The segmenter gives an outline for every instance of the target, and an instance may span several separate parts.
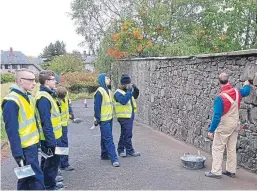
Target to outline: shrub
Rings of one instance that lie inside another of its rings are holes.
[[[65,74],[61,76],[61,84],[67,88],[68,88],[69,91],[75,93],[86,92],[91,93],[95,92],[98,86],[97,80],[98,74],[99,73],[81,72],[68,72],[70,73],[65,73]]]
[[[2,84],[10,82],[15,82],[14,74],[10,73],[5,73],[7,74],[1,74],[1,78],[0,83]]]

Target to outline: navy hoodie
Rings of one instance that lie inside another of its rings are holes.
[[[46,146],[49,147],[55,147],[57,143],[53,130],[53,128],[51,120],[51,105],[50,101],[46,98],[45,97],[41,97],[36,103],[36,106],[38,110],[41,122],[41,124],[45,138]],[[55,98],[55,96],[54,91],[53,91],[48,88],[41,85],[40,87],[40,91],[44,91],[48,93],[54,98]]]
[[[97,91],[94,97],[94,117],[95,117],[98,124],[100,124],[101,108],[102,100],[102,96],[100,92],[98,91]],[[98,76],[98,80],[99,86],[105,89],[107,93],[108,94],[109,94],[108,89],[106,85],[105,80],[106,75],[107,74],[103,73]]]
[[[23,156],[23,151],[21,145],[21,141],[18,129],[19,129],[18,117],[19,111],[19,107],[16,103],[15,101],[9,100],[4,100],[2,104],[3,115],[3,119],[5,124],[5,129],[9,140],[12,153],[13,157],[19,157]],[[12,85],[10,88],[10,92],[12,92],[13,91],[22,96],[30,103],[28,96],[30,94],[24,92],[16,85]]]

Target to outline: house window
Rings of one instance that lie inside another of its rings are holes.
[[[27,70],[29,65],[24,64],[20,66],[22,67],[20,68],[26,68]]]
[[[12,69],[18,69],[18,65],[12,65]]]
[[[10,69],[10,65],[5,65],[5,69]]]

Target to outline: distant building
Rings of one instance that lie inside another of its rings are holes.
[[[25,55],[22,52],[18,51],[13,51],[13,47],[12,49],[11,47],[9,51],[1,51],[1,73],[6,73],[11,72],[11,73],[15,72],[15,70],[22,68],[27,68],[33,71],[37,74],[42,70],[40,66],[36,64],[35,64]]]
[[[85,70],[87,71],[94,72],[95,68],[95,62],[94,64],[96,56],[97,55],[90,54],[90,52],[87,54],[85,50],[82,55],[82,58],[85,64]]]

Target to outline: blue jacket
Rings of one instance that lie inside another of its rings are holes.
[[[214,102],[214,106],[213,108],[214,112],[211,124],[209,130],[209,132],[213,133],[215,131],[219,124],[220,123],[223,111],[223,104],[224,106],[222,98],[219,96],[217,96]],[[245,97],[249,95],[251,90],[251,87],[249,85],[245,85],[243,88],[240,88],[238,89],[242,97]]]
[[[19,106],[14,101],[10,100],[6,101],[5,99],[2,104],[3,115],[3,119],[5,124],[5,129],[9,140],[12,153],[13,157],[18,157],[23,156],[23,151],[21,145],[21,141],[18,130],[19,129],[18,116],[19,110]],[[28,94],[30,93],[25,93],[16,85],[12,85],[10,88],[11,93],[13,91],[22,96],[30,103],[29,101]]]
[[[73,114],[73,111],[71,106],[70,105],[69,103],[69,114]]]
[[[41,124],[45,138],[46,146],[49,147],[54,147],[56,146],[56,142],[55,138],[51,121],[51,105],[50,101],[46,98],[45,97],[41,97],[38,101],[37,99],[36,106],[37,108],[40,116]],[[40,91],[45,91],[55,98],[54,91],[51,90],[41,85],[40,87]]]
[[[94,117],[95,117],[98,124],[100,124],[101,108],[102,101],[102,97],[101,93],[97,91],[95,94],[94,99]],[[109,94],[108,89],[106,85],[105,80],[106,75],[105,73],[98,75],[98,80],[99,86],[105,89],[108,94]]]

